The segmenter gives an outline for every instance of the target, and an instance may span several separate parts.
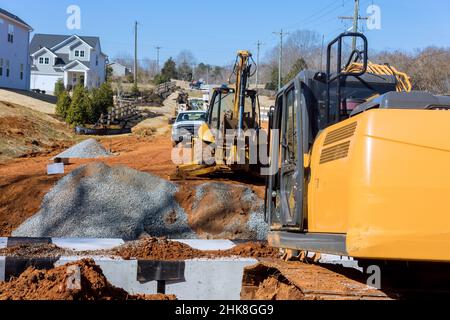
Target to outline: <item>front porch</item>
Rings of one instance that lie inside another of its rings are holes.
[[[90,84],[91,82],[89,78],[89,68],[78,60],[77,60],[70,63],[64,67],[64,85],[67,90],[72,90],[75,86],[80,84],[90,89]]]
[[[70,91],[76,86],[80,84],[86,87],[88,82],[88,75],[87,71],[65,71],[64,74],[64,85],[66,89]]]

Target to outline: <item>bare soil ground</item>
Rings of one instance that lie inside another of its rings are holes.
[[[74,139],[72,132],[67,125],[50,116],[40,112],[35,111],[21,105],[8,102],[0,101],[0,164],[14,158],[23,157],[34,157],[38,155],[45,155],[66,148]]]
[[[187,245],[181,243],[169,241],[164,239],[150,238],[146,238],[141,240],[127,244],[121,247],[111,251],[112,254],[120,256],[125,259],[137,259],[152,260],[175,261],[199,258],[206,258],[208,259],[224,257],[259,258],[275,258],[279,257],[279,250],[267,246],[267,244],[260,242],[251,242],[240,244],[232,249],[223,251],[202,251],[194,249]]]
[[[36,111],[51,115],[55,114],[55,104],[43,101],[15,91],[0,89],[0,100],[6,102],[21,105],[33,110]]]
[[[49,270],[38,270],[31,268],[28,269],[17,278],[8,282],[0,283],[0,300],[62,300],[85,301],[114,300],[176,300],[175,296],[157,295],[131,296],[125,291],[111,285],[103,274],[101,268],[97,266],[93,260],[84,260]]]
[[[14,230],[27,219],[39,211],[43,198],[62,176],[46,176],[46,166],[50,161],[51,155],[22,159],[17,159],[0,166],[0,236],[10,236],[12,231]],[[145,137],[138,137],[131,135],[118,137],[104,138],[101,141],[108,151],[109,149],[118,156],[96,160],[111,166],[122,165],[144,172],[150,173],[166,179],[177,170],[171,159],[172,144],[168,135]],[[194,195],[194,188],[206,181],[185,181],[180,183],[180,187],[186,191],[180,199],[180,203],[188,214],[192,205],[190,196]],[[65,167],[66,174],[85,164],[93,162],[91,160],[72,159],[70,164]],[[260,185],[254,185],[241,181],[236,182],[251,187],[259,197],[264,197],[264,187]],[[236,181],[227,179],[216,179],[215,181],[232,184]],[[229,213],[240,216],[242,209]]]
[[[67,126],[50,116],[16,104],[0,102],[0,153],[0,158],[8,152],[0,166],[0,236],[10,236],[12,231],[30,217],[39,211],[43,198],[62,176],[47,176],[46,167],[52,157],[81,140],[89,137],[73,137]],[[139,124],[135,129],[136,134],[101,138],[100,140],[107,150],[112,151],[116,156],[97,160],[105,163],[110,166],[122,165],[167,179],[177,170],[171,159],[172,143],[170,139],[168,120],[173,115],[176,104],[175,100],[177,92],[166,100],[163,107],[149,108],[158,115]],[[196,187],[208,181],[213,181],[229,184],[238,183],[251,188],[260,198],[264,198],[264,185],[248,180],[243,180],[239,177],[226,177],[200,181],[182,181],[178,183],[181,190],[179,200],[180,204],[187,213],[191,213],[190,221],[200,233],[207,232],[202,224],[196,221],[205,221],[205,215],[210,214],[208,210],[201,210],[193,214],[192,203]],[[238,219],[245,220],[242,208],[236,207],[228,210],[222,222],[214,222],[219,224]],[[93,162],[93,160],[72,159],[70,164],[65,167],[65,175],[82,165]],[[18,158],[16,149],[25,148],[30,145]],[[237,200],[235,205],[239,204],[239,195],[235,195]],[[3,150],[1,145],[9,142]],[[204,199],[205,205],[208,206],[208,199]]]
[[[0,249],[0,256],[23,258],[58,258],[62,256],[97,256],[120,257],[126,260],[134,259],[145,260],[170,261],[180,261],[201,258],[212,259],[226,257],[230,257],[253,258],[257,259],[266,258],[278,258],[280,254],[279,250],[268,246],[265,242],[248,242],[239,244],[230,250],[216,251],[203,251],[195,249],[185,244],[168,240],[163,238],[157,238],[147,237],[137,241],[129,242],[124,245],[111,250],[89,251],[75,251],[63,249],[51,244],[27,244],[8,248]]]

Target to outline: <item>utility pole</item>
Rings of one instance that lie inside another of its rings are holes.
[[[320,67],[320,71],[324,70],[323,69],[323,61],[324,51],[325,39],[325,35],[322,35],[322,41],[321,54]]]
[[[160,50],[163,48],[159,46],[154,47],[156,48],[157,52],[157,72],[160,73]]]
[[[259,67],[260,59],[260,51],[262,45],[263,45],[259,40],[257,43],[257,57],[256,76],[255,85],[256,89],[258,89],[259,83],[259,71],[260,65]]]
[[[353,20],[353,32],[358,32],[359,28],[359,21],[362,20],[368,20],[368,18],[366,17],[361,17],[359,13],[360,9],[360,2],[359,0],[355,0],[354,9],[354,17],[344,16],[338,17],[342,20]],[[357,42],[357,38],[353,37],[352,47],[352,51],[356,50]]]
[[[280,37],[280,42],[279,61],[279,66],[278,85],[278,89],[281,89],[282,85],[282,77],[283,53],[283,40],[284,36],[290,34],[288,33],[283,32],[283,30],[282,28],[280,32],[274,32],[275,35],[279,35]]]
[[[134,64],[134,85],[137,86],[138,72],[138,23],[136,20],[135,25],[135,45]]]

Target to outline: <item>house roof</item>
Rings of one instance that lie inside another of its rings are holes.
[[[0,15],[3,15],[25,26],[26,27],[31,31],[34,29],[23,20],[17,16],[9,12],[4,9],[0,8]]]
[[[113,63],[108,64],[108,66],[116,65],[124,68],[128,69],[130,68],[120,63],[116,62],[111,62]]]
[[[90,69],[90,67],[89,63],[87,63],[83,61],[77,60],[73,60],[63,67],[63,69],[66,69],[75,64],[80,64],[88,69]]]
[[[34,53],[39,50],[43,47],[52,48],[64,41],[72,37],[74,35],[66,35],[44,34],[35,34],[30,44],[30,53]],[[100,41],[99,37],[87,36],[77,36],[89,45],[94,48]]]

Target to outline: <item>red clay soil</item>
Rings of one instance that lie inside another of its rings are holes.
[[[0,164],[0,237],[10,236],[12,231],[18,227],[26,220],[38,212],[44,197],[63,175],[47,176],[46,167],[50,161],[51,155],[22,159],[17,159],[6,164]],[[153,174],[166,179],[176,171],[176,167],[171,160],[172,145],[169,136],[140,137],[132,136],[121,136],[110,138],[105,138],[101,141],[106,148],[116,154],[116,156],[94,161],[101,161],[108,165],[123,165],[134,169]],[[71,159],[71,164],[65,167],[65,175],[82,165],[92,162],[94,160],[87,160]],[[191,189],[206,181],[186,181],[181,184]],[[263,193],[264,186],[250,186],[260,197]],[[223,183],[231,183],[231,181],[224,180]],[[184,209],[188,206],[183,205]]]
[[[292,301],[305,300],[305,295],[298,288],[294,286],[280,281],[274,277],[270,277],[263,282],[255,293],[254,300],[267,301]]]
[[[50,158],[57,153],[53,152],[51,156],[39,156],[31,158],[17,159],[5,164],[0,164],[0,237],[10,236],[12,231],[18,227],[26,220],[38,212],[44,197],[63,175],[47,176],[46,166],[50,162]],[[121,137],[112,139],[112,151],[121,155],[101,160],[109,165],[125,165],[135,169],[165,177],[176,168],[170,161],[170,151],[167,157],[167,148],[171,147],[169,140],[168,147],[164,144],[169,139],[162,137],[148,138]],[[84,164],[92,162],[92,160],[81,160],[73,159],[71,164],[65,167],[65,173],[67,174]],[[103,144],[109,149],[110,145],[109,141]]]
[[[196,190],[192,184],[182,184],[176,196],[178,202],[188,215],[189,225],[200,238],[244,239],[248,238],[244,234],[247,230],[246,226],[250,215],[252,204],[241,201],[242,194],[242,190],[238,188],[231,188],[227,191],[234,200],[226,203],[222,201],[218,201],[216,193],[212,190],[206,190],[204,197],[199,202],[195,208],[193,208],[195,201]],[[235,226],[227,230],[224,226]]]
[[[93,260],[83,260],[46,271],[29,268],[19,277],[8,282],[0,283],[0,300],[63,300],[86,301],[111,300],[175,300],[175,296],[158,295],[134,296],[130,295],[125,291],[111,285],[107,280],[100,269]]]
[[[279,258],[279,250],[269,247],[264,243],[256,242],[252,242],[240,244],[230,250],[220,251],[202,251],[194,249],[187,245],[177,242],[170,241],[165,239],[151,238],[145,238],[135,242],[129,243],[110,252],[113,255],[117,255],[127,260],[132,259],[171,261],[177,261],[201,258],[206,258],[210,259],[215,258],[230,257],[253,258]]]

